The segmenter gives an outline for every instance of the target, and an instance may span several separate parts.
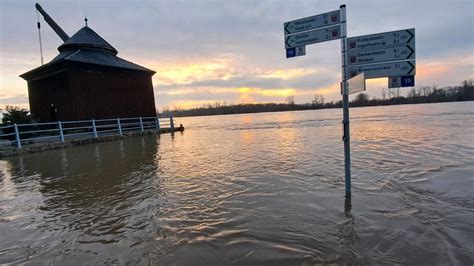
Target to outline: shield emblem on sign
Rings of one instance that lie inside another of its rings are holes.
[[[352,63],[356,63],[356,56],[350,56],[350,62]]]
[[[351,41],[349,44],[349,45],[351,49],[356,48],[356,42],[355,41]]]
[[[337,20],[337,15],[333,15],[332,14],[331,19],[332,22],[336,22]]]
[[[338,35],[338,31],[339,30],[335,29],[333,30],[332,31],[332,37],[337,37]]]

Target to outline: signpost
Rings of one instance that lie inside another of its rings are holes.
[[[389,77],[389,88],[395,87],[414,86],[414,76],[416,71],[415,56],[415,28],[347,38],[346,11],[346,5],[341,5],[339,10],[337,10],[284,23],[284,40],[287,58],[294,57],[307,54],[304,46],[337,39],[341,39],[341,62],[342,78],[341,87],[343,114],[343,129],[346,201],[351,195],[351,169],[349,115],[349,94],[365,91],[365,79],[384,77]]]

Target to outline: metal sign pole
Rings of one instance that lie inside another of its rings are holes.
[[[346,81],[347,79],[347,73],[346,69],[348,60],[347,59],[347,33],[346,12],[346,8],[345,4],[340,6],[341,34],[341,46],[342,78],[341,87],[343,114],[343,130],[344,152],[345,176],[345,192],[346,198],[351,196],[351,170],[350,147],[350,140],[349,117],[349,100]]]

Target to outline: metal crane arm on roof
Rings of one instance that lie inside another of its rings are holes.
[[[70,38],[58,24],[51,18],[41,6],[37,3],[36,2],[35,6],[38,11],[43,15],[44,19],[48,24],[56,33],[64,42]]]

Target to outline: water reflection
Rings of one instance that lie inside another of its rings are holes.
[[[352,211],[352,198],[351,196],[347,196],[345,197],[344,208],[344,212],[347,218],[352,218],[351,209]]]
[[[7,186],[10,179],[16,187],[23,189],[34,179],[38,184],[34,186],[41,195],[41,200],[30,212],[38,212],[40,220],[33,223],[39,229],[38,233],[56,243],[57,232],[71,231],[67,237],[77,239],[73,242],[91,245],[91,250],[98,243],[119,243],[128,239],[127,235],[137,230],[147,230],[152,234],[146,237],[154,238],[153,232],[158,232],[159,228],[150,223],[156,213],[159,213],[159,207],[163,200],[160,196],[159,171],[156,156],[159,152],[158,138],[154,136],[75,147],[54,151],[32,154],[25,157],[10,158],[6,163],[12,178],[7,175],[3,176],[3,187]],[[0,246],[5,254],[23,252],[25,244],[17,242],[13,247]],[[51,247],[42,242],[40,247],[29,243],[31,249],[39,251],[46,248],[63,249],[59,246]],[[20,215],[16,220],[12,218],[11,223],[16,224],[32,223]],[[141,239],[137,238],[131,242],[141,243]],[[63,253],[74,249],[70,245]],[[116,248],[122,248],[120,244]]]
[[[344,198],[344,174],[339,110],[325,110],[302,112],[183,118],[182,122],[188,127],[183,133],[158,137],[151,135],[114,142],[94,144],[12,158],[0,162],[0,236],[0,263],[69,264],[104,264],[225,265],[230,264],[273,265],[356,264],[360,262],[370,264],[403,263],[422,264],[473,264],[472,231],[469,221],[474,220],[471,176],[474,153],[472,130],[464,131],[453,126],[452,118],[460,125],[472,124],[474,116],[462,106],[413,106],[353,109],[353,198]]]

